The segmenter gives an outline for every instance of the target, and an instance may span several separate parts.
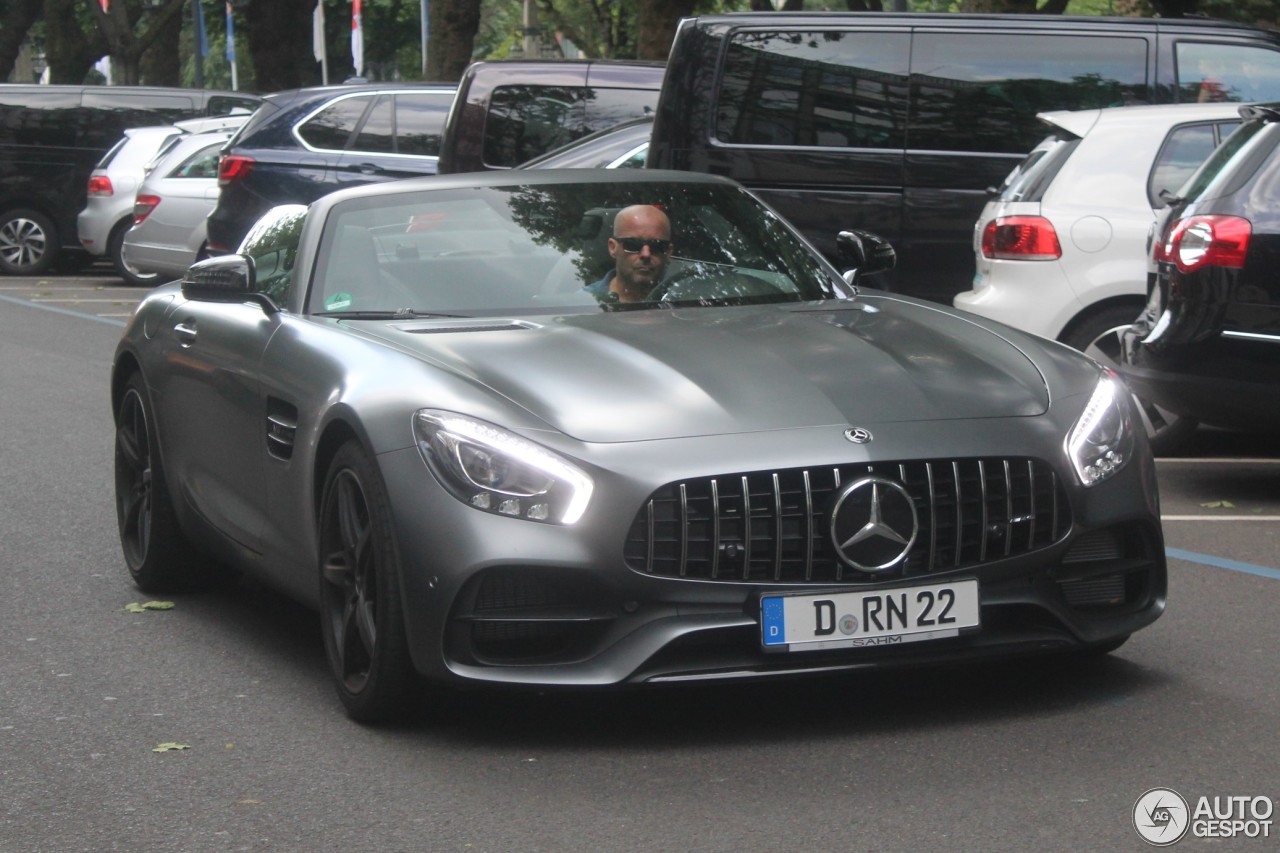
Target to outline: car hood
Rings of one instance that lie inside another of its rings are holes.
[[[1026,354],[992,331],[963,317],[913,302],[876,298],[800,305],[659,310],[519,319],[422,321],[361,325],[367,332],[503,396],[565,434],[587,442],[622,442],[820,426],[1040,415],[1050,402],[1043,376]]]

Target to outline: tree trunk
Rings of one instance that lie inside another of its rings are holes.
[[[46,55],[51,83],[80,84],[97,61],[107,53],[107,44],[100,31],[95,29],[91,35],[87,35],[76,15],[77,0],[44,0],[44,17],[46,33]]]
[[[139,65],[140,79],[144,84],[159,86],[180,86],[182,79],[182,58],[177,47],[181,41],[183,18],[182,14],[173,14],[158,22],[144,34]]]
[[[429,26],[426,78],[431,81],[448,82],[457,81],[471,61],[475,37],[480,25],[480,0],[431,0],[428,6]]]
[[[40,19],[43,9],[43,0],[10,0],[6,14],[0,27],[0,81],[8,80],[13,73],[19,51],[31,27]],[[15,82],[33,82],[29,79]]]
[[[320,83],[320,68],[312,53],[311,22],[316,0],[254,0],[243,9],[247,42],[253,65],[255,85],[259,91],[267,92],[297,88]],[[349,46],[345,54],[329,56],[330,80],[341,80],[352,71]],[[326,14],[335,11],[326,5]]]
[[[692,14],[696,0],[640,0],[638,8],[637,33],[637,58],[641,59],[665,61],[669,54],[679,20]]]

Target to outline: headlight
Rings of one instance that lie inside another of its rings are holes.
[[[593,490],[592,480],[585,472],[556,454],[511,432],[481,421],[444,411],[423,409],[414,416],[414,430],[420,452],[440,481],[454,496],[475,508],[501,515],[567,525],[575,524],[585,511]]]
[[[1066,443],[1067,453],[1082,484],[1088,487],[1106,480],[1123,468],[1132,454],[1134,442],[1128,390],[1113,371],[1107,370],[1100,379],[1085,409],[1068,436]]]

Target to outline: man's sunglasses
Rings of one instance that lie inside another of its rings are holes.
[[[632,237],[614,237],[626,254],[638,254],[647,246],[653,254],[665,254],[671,246],[671,241],[667,239],[648,239]]]

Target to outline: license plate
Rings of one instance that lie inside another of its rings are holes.
[[[946,583],[870,591],[814,594],[765,595],[761,600],[761,625],[763,646],[770,650],[795,651],[897,644],[956,636],[961,630],[980,626],[978,582],[972,579]]]

